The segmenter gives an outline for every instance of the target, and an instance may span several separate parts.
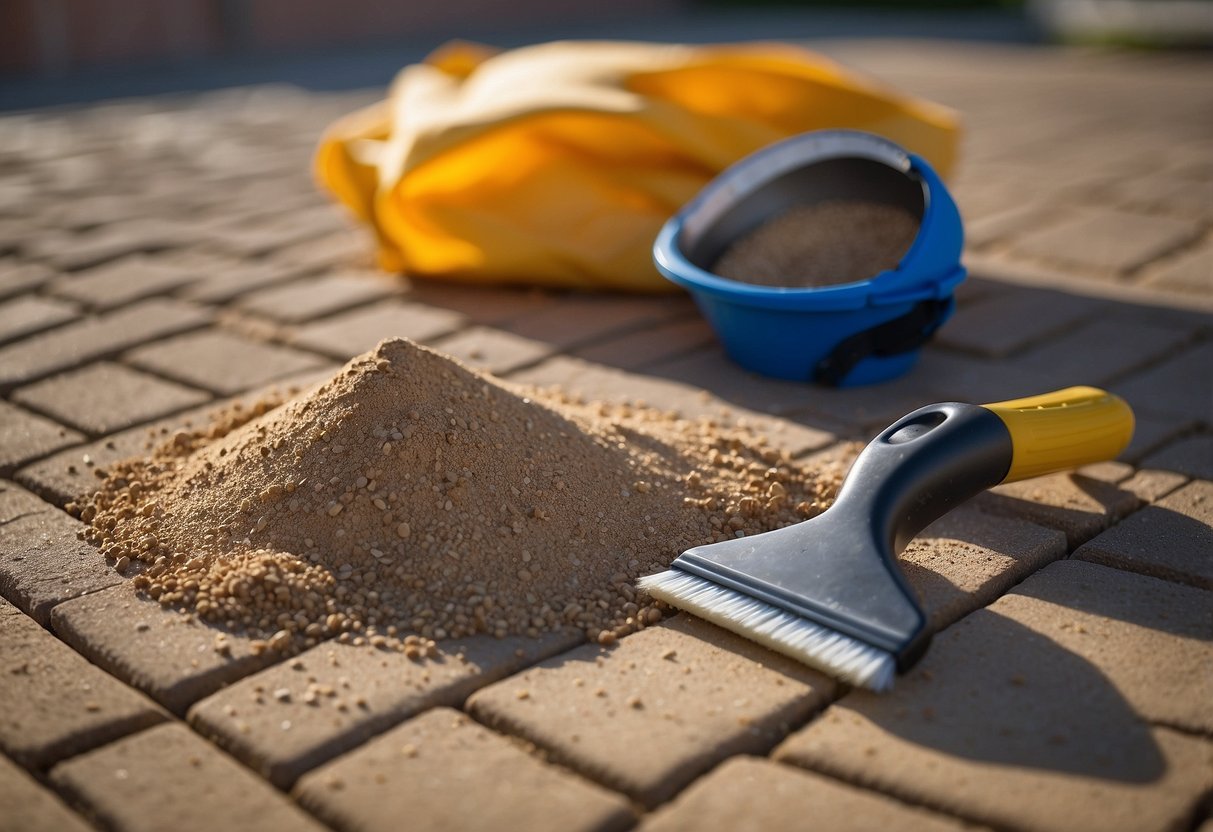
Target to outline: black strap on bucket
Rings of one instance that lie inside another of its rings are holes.
[[[860,361],[870,356],[886,357],[917,349],[927,342],[941,324],[953,301],[949,298],[941,300],[932,299],[919,302],[908,313],[851,336],[842,341],[814,367],[813,382],[836,388]]]

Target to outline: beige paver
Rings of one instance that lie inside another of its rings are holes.
[[[382,340],[389,337],[405,337],[421,343],[430,343],[463,327],[466,319],[458,313],[421,304],[385,301],[304,326],[291,336],[291,344],[326,354],[343,361],[372,349]]]
[[[1152,503],[1171,493],[1188,481],[1186,476],[1171,471],[1155,469],[1142,469],[1118,484],[1122,489],[1130,491],[1139,497],[1144,503]]]
[[[84,438],[81,434],[40,416],[0,400],[0,475],[10,472],[26,462],[44,456],[61,448],[81,442]]]
[[[716,337],[709,324],[700,317],[656,325],[581,349],[575,353],[578,358],[627,370],[635,370],[697,350],[713,343]]]
[[[0,819],[0,832],[89,832],[94,828],[73,812],[50,790],[44,787],[19,767],[0,755],[0,806],[5,807]]]
[[[22,248],[31,255],[60,270],[75,271],[106,263],[131,254],[157,252],[189,244],[197,238],[197,230],[184,221],[147,218],[138,218],[75,234],[60,233],[33,240]]]
[[[410,299],[429,305],[455,311],[477,324],[497,326],[556,302],[557,294],[537,289],[514,289],[466,285],[441,281],[416,280],[411,286]]]
[[[14,258],[0,256],[0,299],[7,299],[38,288],[51,280],[58,273],[43,264],[29,263],[19,261]]]
[[[1155,286],[1206,297],[1213,291],[1213,243],[1207,243],[1203,245],[1184,252],[1151,268],[1142,281],[1143,285]]]
[[[1147,413],[1158,413],[1194,419],[1206,425],[1213,424],[1213,375],[1208,370],[1213,364],[1213,341],[1204,341],[1155,366],[1127,378],[1113,385],[1112,390],[1121,395],[1137,409]]]
[[[12,395],[13,401],[51,416],[61,422],[96,436],[103,435],[156,419],[202,404],[212,398],[208,393],[147,374],[113,362],[97,362],[79,370],[61,374],[17,390]]]
[[[389,277],[376,273],[353,273],[331,275],[297,281],[287,286],[271,287],[246,295],[237,304],[246,311],[288,323],[300,323],[387,298],[400,291]]]
[[[1016,287],[969,306],[961,306],[953,317],[937,332],[936,341],[947,347],[990,358],[999,358],[1011,355],[1033,344],[1065,331],[1080,322],[1098,315],[1103,306],[1099,301],[1067,292],[1026,287]]]
[[[134,365],[170,378],[223,395],[231,395],[264,385],[281,378],[326,366],[327,362],[315,356],[285,347],[254,341],[239,335],[219,330],[208,330],[157,343],[131,352],[126,358]]]
[[[1175,441],[1146,457],[1144,464],[1161,469],[1180,472],[1190,476],[1213,480],[1213,436],[1205,435],[1197,435]]]
[[[166,717],[150,700],[93,666],[19,610],[0,599],[0,701],[6,703],[0,713],[0,750],[27,767],[44,768],[59,760],[159,722]]]
[[[726,829],[732,832],[799,832],[808,828],[827,829],[837,832],[866,832],[881,829],[921,832],[956,832],[973,827],[962,822],[809,772],[751,757],[739,757],[730,760],[693,784],[667,806],[661,808],[640,826],[641,832],[672,832],[695,829]]]
[[[366,268],[372,266],[374,247],[365,231],[358,229],[337,232],[286,247],[271,255],[271,262],[291,267],[315,271],[333,268]]]
[[[1112,483],[1085,474],[1064,472],[998,486],[976,497],[972,503],[982,510],[995,515],[1018,517],[1065,533],[1068,546],[1072,549],[1138,508],[1141,502],[1135,493]]]
[[[477,637],[457,644],[443,644],[440,659],[420,662],[408,659],[403,654],[337,643],[321,644],[293,660],[252,675],[200,702],[189,711],[189,722],[281,788],[288,788],[300,775],[411,716],[435,705],[459,706],[471,692],[539,660],[572,647],[582,640],[581,634],[552,634],[541,639]]]
[[[717,762],[735,753],[763,752],[834,694],[834,683],[818,673],[698,619],[683,615],[627,637],[613,651],[588,645],[549,660],[474,694],[469,701],[469,712],[491,727],[524,737],[579,772],[650,806],[663,802]]]
[[[492,733],[456,711],[440,707],[401,726],[303,779],[295,791],[302,804],[338,830],[397,830],[405,816],[419,828],[450,830],[551,830],[555,832],[605,832],[630,828],[633,816],[625,800],[562,769],[547,765],[506,739]]]
[[[55,295],[79,302],[95,309],[112,309],[144,298],[168,293],[192,282],[201,276],[198,270],[169,259],[135,255],[91,269],[64,276],[51,283],[49,289]]]
[[[300,267],[273,261],[252,261],[230,260],[225,263],[216,258],[216,262],[205,270],[205,274],[180,292],[182,296],[203,303],[222,304],[249,293],[286,282],[303,274],[305,270]]]
[[[53,328],[74,319],[78,311],[75,305],[64,301],[32,295],[18,297],[0,304],[0,344],[6,343]]]
[[[973,507],[960,507],[927,527],[899,556],[899,566],[929,617],[930,628],[938,632],[971,612],[992,602],[1010,588],[1037,570],[1066,555],[1066,540],[1062,532],[1019,520],[987,516]]]
[[[93,547],[80,541],[77,536],[83,525],[59,509],[44,502],[13,483],[0,481],[0,573],[0,593],[44,625],[48,625],[51,608],[65,600],[114,585],[121,580]]]
[[[186,614],[161,607],[157,602],[137,597],[132,587],[126,583],[59,604],[51,612],[51,626],[61,638],[99,667],[142,690],[174,713],[183,714],[192,703],[225,685],[283,658],[280,653],[268,650],[255,655],[251,649],[251,639],[203,624]]]
[[[1195,481],[1138,512],[1090,541],[1075,552],[1077,558],[1181,582],[1213,590],[1213,482]]]
[[[1213,720],[1213,650],[1204,591],[1086,563],[1066,561],[1048,567],[985,610],[977,611],[938,636],[920,667],[900,679],[893,694],[852,693],[777,749],[777,757],[863,786],[999,828],[1045,830],[1162,830],[1181,825],[1213,782],[1213,743],[1185,732],[1206,733]],[[1181,726],[1185,733],[1158,726]]]
[[[481,326],[472,326],[435,343],[435,349],[459,359],[471,366],[499,375],[506,375],[522,368],[532,366],[553,353],[553,347],[546,343],[505,331]]]
[[[111,356],[142,343],[200,327],[209,322],[211,316],[202,309],[173,300],[153,299],[95,317],[91,317],[24,340],[0,349],[0,389],[38,380],[53,373],[73,368],[92,360]]]
[[[690,315],[692,310],[686,298],[677,296],[653,298],[603,295],[594,296],[568,295],[511,319],[506,328],[523,337],[548,344],[555,348],[568,349],[616,334],[648,328],[659,322],[675,317]]]
[[[211,832],[215,830],[319,830],[324,828],[258,778],[177,722],[150,729],[58,765],[51,773],[52,781],[104,827],[129,832]]]
[[[1082,268],[1127,273],[1193,240],[1200,234],[1201,226],[1192,220],[1101,208],[1084,208],[1042,229],[1021,235],[1011,245],[1016,254]]]

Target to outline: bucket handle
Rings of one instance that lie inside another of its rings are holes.
[[[929,299],[920,301],[907,313],[843,339],[813,369],[813,382],[837,388],[860,361],[871,356],[886,357],[915,350],[925,344],[951,313],[955,300],[949,296],[942,299]]]

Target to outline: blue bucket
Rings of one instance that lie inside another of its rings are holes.
[[[664,277],[689,290],[729,355],[744,368],[769,376],[845,387],[876,383],[897,377],[912,369],[921,347],[954,311],[953,290],[967,275],[960,262],[964,234],[958,209],[940,178],[924,160],[882,137],[852,130],[823,130],[799,135],[762,149],[727,168],[663,227],[654,244],[654,261]],[[771,287],[735,281],[714,274],[709,270],[730,243],[793,207],[838,199],[858,199],[900,206],[920,217],[917,235],[897,266],[863,281],[812,288]]]

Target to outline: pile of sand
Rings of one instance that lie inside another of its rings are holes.
[[[846,283],[868,279],[885,270],[895,268],[911,245],[919,229],[919,219],[905,209],[881,203],[853,200],[833,200],[797,207],[777,216],[736,241],[728,248],[712,268],[717,275],[741,282],[780,287],[811,287]]]
[[[530,635],[573,626],[604,642],[660,619],[661,612],[631,587],[637,576],[663,568],[686,547],[794,523],[821,511],[837,484],[817,480],[747,431],[724,427],[709,419],[689,421],[645,408],[578,403],[556,392],[521,392],[412,342],[392,339],[351,362],[322,387],[281,407],[227,412],[204,430],[179,433],[151,455],[109,468],[101,490],[74,508],[89,525],[86,535],[121,571],[140,570],[133,583],[142,593],[287,650],[334,636],[419,654],[435,639],[481,633]]]

